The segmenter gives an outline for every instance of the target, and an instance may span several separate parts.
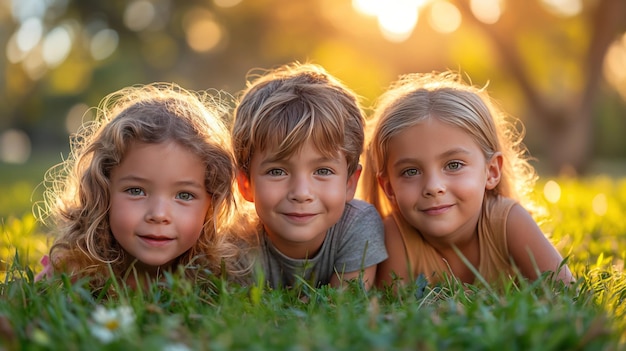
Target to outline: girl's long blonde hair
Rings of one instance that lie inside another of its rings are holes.
[[[206,216],[202,234],[196,244],[178,259],[178,264],[184,265],[192,263],[204,265],[215,273],[219,272],[222,259],[236,257],[237,248],[229,242],[227,233],[233,224],[234,214],[233,186],[235,177],[235,167],[229,134],[223,120],[228,108],[223,100],[226,95],[218,93],[188,91],[173,83],[155,83],[124,88],[105,97],[95,110],[95,119],[84,124],[70,140],[71,151],[67,160],[49,170],[46,175],[43,207],[39,206],[41,218],[53,227],[57,236],[50,250],[51,261],[56,269],[80,276],[90,276],[93,285],[102,285],[109,275],[109,264],[115,276],[122,277],[129,268],[128,258],[111,233],[108,217],[110,206],[110,171],[121,163],[130,144],[135,141],[147,143],[161,143],[167,141],[174,141],[202,159],[206,170],[205,186],[211,197],[211,206]]]

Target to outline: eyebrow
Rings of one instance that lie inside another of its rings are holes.
[[[204,182],[200,183],[197,182],[192,180],[179,180],[181,181],[176,181],[174,184],[178,186],[186,186],[193,187],[199,189],[204,189]],[[147,178],[139,177],[141,176],[132,175],[128,175],[118,179],[119,182],[150,182]]]
[[[442,153],[437,157],[440,158],[448,158],[457,155],[461,154],[464,155],[469,155],[470,151],[464,148],[460,147],[456,147]],[[410,157],[405,157],[407,158],[402,158],[393,163],[392,167],[395,167],[399,165],[410,163],[416,163],[417,159]]]
[[[315,163],[313,164],[327,162],[340,163],[343,161],[341,156],[335,157],[320,156],[320,157],[314,159],[309,163]],[[260,163],[260,166],[266,166],[267,164],[278,163],[288,163],[287,158],[281,158],[279,158],[274,155],[270,156],[269,156],[264,160]],[[288,157],[290,159],[293,155],[292,155]]]

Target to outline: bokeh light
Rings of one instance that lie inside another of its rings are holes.
[[[67,57],[71,51],[73,34],[69,30],[69,26],[62,25],[51,30],[45,37],[42,48],[43,52],[43,59],[49,68],[54,68],[61,64]]]
[[[544,196],[548,202],[553,203],[557,203],[559,200],[561,196],[561,189],[559,185],[556,181],[552,180],[550,180],[545,183],[543,191],[544,195]]]
[[[42,37],[43,33],[43,25],[40,18],[29,18],[29,19],[22,23],[18,30],[15,34],[17,47],[23,52],[28,52],[34,48],[38,44]]]
[[[93,113],[86,114],[90,111],[89,106],[83,103],[79,103],[72,106],[69,110],[67,114],[65,122],[66,130],[69,134],[76,133],[83,123],[93,119]]]
[[[609,48],[606,55],[603,68],[604,76],[611,85],[616,89],[623,99],[626,99],[626,32],[621,37],[612,44]]]
[[[43,54],[41,46],[37,46],[32,50],[28,53],[22,61],[22,66],[30,79],[34,80],[38,80],[43,77],[48,70],[47,66],[43,59]]]
[[[607,212],[608,208],[608,204],[606,195],[604,193],[600,193],[595,196],[592,201],[592,208],[595,213],[600,216],[604,216]]]
[[[384,38],[392,42],[402,42],[409,38],[417,24],[419,17],[419,12],[426,2],[425,0],[390,0],[385,2],[377,0],[353,0],[352,4],[354,9],[365,15],[377,17],[379,28]]]
[[[97,32],[93,37],[90,44],[90,50],[92,57],[96,60],[103,60],[113,54],[117,48],[119,41],[119,37],[116,31],[106,28],[108,29],[103,29]]]
[[[438,1],[432,4],[430,16],[430,22],[433,29],[441,33],[451,33],[457,30],[461,24],[461,19],[462,17],[460,12],[456,6],[446,1]]]
[[[384,3],[379,0],[353,0],[352,2],[353,8],[362,14],[370,16],[376,16],[380,12],[382,12],[382,8],[384,7]]]
[[[241,0],[214,0],[215,5],[219,7],[227,8],[236,6],[237,5],[243,1]]]
[[[542,0],[541,2],[547,10],[557,15],[565,17],[569,17],[577,15],[582,11],[583,7],[582,0]]]
[[[502,14],[503,10],[502,5],[502,0],[470,0],[470,8],[474,16],[480,21],[486,24],[493,24],[497,22],[500,18]]]
[[[26,133],[17,129],[9,129],[0,134],[0,161],[8,163],[20,164],[25,163],[29,159],[31,151],[31,144],[30,139]]]
[[[123,20],[125,25],[131,30],[138,32],[144,30],[149,27],[154,20],[156,16],[156,10],[154,5],[150,1],[140,0],[131,2],[126,8],[124,12]]]
[[[218,46],[223,36],[223,31],[221,27],[213,18],[212,14],[207,11],[194,11],[189,14],[186,20],[185,30],[186,38],[189,47],[198,52],[207,52]]]
[[[48,1],[34,0],[13,0],[11,3],[11,8],[12,16],[19,22],[23,22],[29,18],[35,17],[38,18],[43,18],[45,14],[47,9]]]

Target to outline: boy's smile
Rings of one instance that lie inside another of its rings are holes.
[[[250,178],[239,176],[239,186],[246,199],[254,202],[257,213],[267,233],[277,248],[286,255],[293,258],[301,258],[312,257],[323,243],[327,230],[341,219],[346,202],[352,200],[359,174],[348,177],[347,163],[345,157],[339,152],[335,158],[329,158],[321,154],[311,141],[307,141],[298,152],[283,160],[277,160],[268,152],[257,152],[253,155],[250,165]]]

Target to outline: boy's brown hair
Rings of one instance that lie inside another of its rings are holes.
[[[320,153],[335,158],[338,152],[344,152],[350,176],[357,170],[364,143],[364,131],[365,119],[356,94],[318,65],[294,63],[282,66],[249,82],[235,111],[232,137],[236,161],[239,169],[249,176],[249,166],[253,153],[271,149],[276,159],[286,158],[297,152],[310,139]]]

